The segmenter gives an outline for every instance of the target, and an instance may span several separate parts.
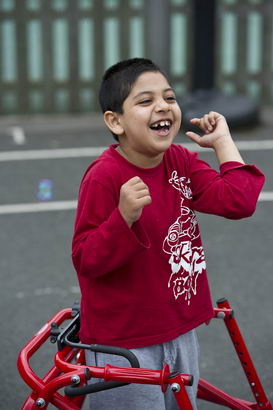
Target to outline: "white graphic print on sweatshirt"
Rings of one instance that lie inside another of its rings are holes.
[[[191,301],[191,297],[197,294],[197,283],[199,275],[206,269],[203,247],[194,246],[194,242],[200,235],[195,213],[189,208],[183,205],[185,199],[192,199],[192,193],[189,185],[191,179],[184,177],[178,177],[177,171],[173,171],[169,183],[181,193],[181,201],[180,214],[174,223],[168,228],[168,233],[163,242],[163,251],[170,255],[169,262],[171,270],[168,287],[172,288],[175,299],[184,294],[185,299],[189,305]]]

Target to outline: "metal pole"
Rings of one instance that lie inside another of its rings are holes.
[[[146,56],[152,60],[168,73],[170,72],[169,50],[170,48],[170,2],[167,0],[146,0],[144,8],[146,24],[145,23],[146,31],[145,35],[147,40],[147,45]]]
[[[193,81],[192,86],[193,90],[200,89],[211,89],[215,86],[214,82],[215,50],[215,0],[203,1],[205,0],[194,0],[193,10],[194,28],[194,48]]]

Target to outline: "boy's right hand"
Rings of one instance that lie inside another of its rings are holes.
[[[120,191],[120,198],[118,208],[122,216],[130,228],[132,224],[140,218],[142,211],[144,207],[152,202],[148,187],[138,176],[132,178],[122,185]]]

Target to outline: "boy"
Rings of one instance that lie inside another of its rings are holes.
[[[108,148],[87,170],[81,183],[72,252],[73,262],[77,271],[82,295],[80,336],[83,343],[97,343],[130,348],[138,357],[141,367],[158,369],[162,368],[164,362],[168,363],[172,371],[177,370],[194,375],[195,384],[187,390],[194,408],[198,381],[198,345],[194,329],[211,318],[213,313],[206,273],[206,265],[199,230],[194,210],[236,219],[250,216],[254,211],[264,180],[262,173],[254,166],[245,164],[232,139],[224,117],[216,112],[211,112],[200,119],[194,118],[191,122],[198,126],[204,135],[200,136],[192,132],[186,132],[187,136],[201,146],[213,148],[220,166],[219,174],[195,154],[180,146],[172,144],[181,124],[181,112],[172,89],[165,74],[150,60],[137,58],[120,62],[108,69],[104,75],[100,90],[100,101],[106,125],[119,143]],[[108,409],[175,410],[177,406],[171,392],[162,395],[159,386],[132,385],[91,395],[91,407],[100,410]],[[113,365],[126,366],[122,359],[88,352],[86,358],[88,365],[104,366],[108,362]]]

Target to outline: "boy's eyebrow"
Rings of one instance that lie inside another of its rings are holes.
[[[143,91],[134,96],[133,99],[136,99],[142,96],[142,95],[149,94],[154,94],[154,92],[150,90],[146,90],[148,91]],[[168,88],[163,90],[164,93],[167,92],[171,91],[174,92],[174,89],[170,87]]]

